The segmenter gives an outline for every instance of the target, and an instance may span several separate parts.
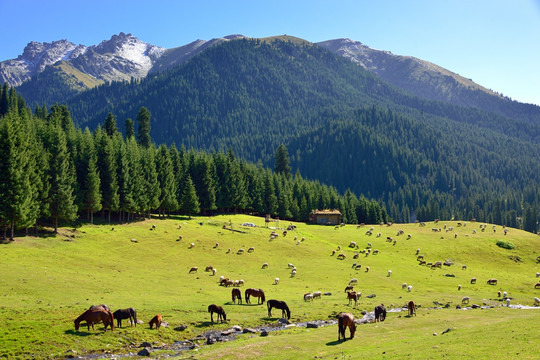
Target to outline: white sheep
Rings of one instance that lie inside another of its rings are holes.
[[[540,277],[540,272],[537,272],[536,275],[537,278]]]
[[[274,281],[274,284],[277,285],[279,284],[279,279],[277,276]]]
[[[196,245],[193,243],[191,243],[189,249],[190,247],[190,249],[194,247]]]
[[[215,268],[212,269],[213,276],[215,276],[217,272],[217,269]]]
[[[407,283],[403,283],[402,285],[402,289],[408,288],[406,287],[408,286]]]
[[[507,293],[505,290],[503,293],[503,299],[506,299],[508,294]]]
[[[508,298],[506,300],[507,307],[509,307],[510,303],[511,300]]]
[[[263,269],[268,268],[268,263],[263,263],[262,268]]]
[[[288,263],[288,267],[291,268],[295,267],[294,266],[292,263]]]
[[[462,302],[463,304],[465,303],[469,303],[470,299],[468,296],[466,296],[462,298]]]
[[[540,306],[540,299],[537,297],[535,297],[534,300],[534,305],[536,306]]]
[[[462,290],[461,289],[461,285],[458,285],[458,291]]]
[[[410,292],[411,292],[413,287],[411,286],[413,285],[409,285],[407,288],[409,293]]]
[[[291,273],[291,277],[295,277],[296,274],[296,270],[293,270]]]
[[[390,270],[388,270],[388,275],[386,276],[390,277],[392,273],[392,271]]]
[[[244,252],[244,250],[245,249],[241,248],[237,251],[237,254],[243,254]]]
[[[357,280],[358,279],[354,278],[350,280],[349,285],[354,284],[358,283],[357,282]]]

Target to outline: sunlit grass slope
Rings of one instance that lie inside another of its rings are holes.
[[[381,302],[388,308],[403,306],[411,298],[420,306],[418,318],[403,320],[392,313],[383,327],[369,327],[375,339],[391,329],[393,336],[413,336],[415,331],[431,331],[431,324],[438,318],[464,319],[471,334],[482,333],[483,325],[496,327],[497,319],[508,319],[513,326],[529,316],[519,315],[520,310],[502,309],[478,310],[474,315],[454,310],[426,310],[435,303],[448,304],[454,309],[464,296],[469,296],[472,304],[503,305],[496,291],[507,291],[512,304],[532,305],[535,296],[540,297],[540,289],[534,289],[540,267],[536,260],[540,253],[540,236],[509,228],[505,236],[502,227],[487,225],[483,232],[479,223],[428,223],[423,227],[418,224],[373,225],[372,236],[366,234],[372,225],[333,227],[294,223],[297,227],[284,236],[279,228],[286,228],[291,222],[283,221],[266,224],[263,218],[236,215],[211,217],[156,219],[123,225],[85,225],[75,229],[63,228],[59,236],[17,238],[15,242],[0,246],[0,262],[4,271],[0,281],[1,296],[0,309],[0,357],[42,358],[63,356],[68,348],[83,353],[91,351],[120,351],[129,344],[144,341],[167,343],[194,336],[210,328],[207,306],[213,303],[224,306],[230,323],[215,326],[222,329],[232,324],[247,326],[275,322],[277,317],[268,319],[266,305],[232,305],[230,289],[218,285],[219,275],[245,282],[245,287],[263,288],[267,299],[285,300],[291,309],[293,322],[333,318],[341,311],[350,311],[360,318],[362,309],[370,311]],[[145,324],[134,328],[126,327],[103,333],[101,324],[93,331],[74,332],[73,321],[89,305],[106,303],[113,309],[134,307]],[[332,328],[308,332],[298,330],[290,338],[307,346],[315,334],[324,343],[337,339],[337,328]],[[353,277],[359,279],[355,289],[364,293],[357,307],[349,307],[344,288]],[[417,248],[428,263],[449,260],[455,265],[435,269],[418,265],[416,257]],[[158,332],[149,330],[147,323],[158,312],[171,326]],[[358,250],[347,247],[354,240],[362,251],[371,244],[380,254],[352,258]],[[316,291],[332,293],[310,303],[303,302],[303,294]],[[498,240],[511,241],[516,249],[509,250],[496,246]],[[537,310],[522,310],[534,313],[535,322],[526,324],[539,330]],[[189,325],[185,332],[177,332],[172,329],[181,324]],[[203,270],[209,265],[218,269],[215,276]],[[297,267],[297,275],[292,278],[288,263]],[[403,282],[413,286],[411,293],[402,289]],[[497,278],[498,285],[487,285],[488,278]],[[280,236],[270,241],[270,233],[275,230]],[[189,268],[198,266],[198,273],[189,273]],[[257,227],[240,226],[245,222],[254,223]],[[336,260],[339,253],[346,254],[345,260]],[[358,270],[352,268],[353,262],[363,266]],[[472,277],[478,278],[475,285],[469,284]],[[263,263],[269,263],[268,269],[261,269]],[[279,285],[273,285],[276,277],[280,279]],[[483,313],[492,314],[484,320]],[[489,343],[498,344],[496,337]],[[291,357],[297,356],[291,348]],[[391,236],[395,243],[386,240]]]

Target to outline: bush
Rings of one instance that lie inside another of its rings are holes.
[[[500,240],[498,241],[497,241],[496,245],[502,248],[509,249],[514,249],[515,247],[516,246],[512,243],[508,241],[504,241]]]

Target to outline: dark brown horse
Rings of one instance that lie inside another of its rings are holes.
[[[281,309],[282,311],[282,317],[288,319],[290,319],[290,312],[289,308],[285,302],[284,301],[276,300],[270,299],[272,300],[268,300],[267,304],[268,312],[268,317],[271,317],[271,309],[274,308]]]
[[[263,290],[261,289],[259,289],[249,288],[245,290],[245,297],[246,303],[251,304],[250,299],[249,301],[250,296],[253,296],[258,298],[258,303],[259,305],[259,300],[261,301],[260,304],[263,304],[265,301],[265,295]]]
[[[121,321],[124,319],[129,319],[130,321],[131,326],[133,326],[133,324],[137,325],[137,318],[136,311],[132,308],[128,308],[126,309],[120,309],[114,312],[113,315],[114,317],[117,321],[117,327],[121,327]]]
[[[376,306],[374,310],[375,316],[375,322],[384,321],[386,317],[386,310],[383,304]]]
[[[342,336],[345,341],[346,339],[345,333],[346,327],[350,327],[349,328],[351,335],[350,339],[353,339],[356,329],[356,325],[354,321],[354,317],[353,314],[349,313],[340,313],[338,316],[338,341],[340,341]]]
[[[242,304],[242,300],[241,293],[240,289],[236,288],[233,288],[232,291],[232,299],[233,303],[236,303],[236,299],[238,299],[238,303],[241,304]]]
[[[220,306],[213,304],[212,304],[208,306],[208,311],[211,315],[211,321],[213,324],[213,313],[217,313],[218,317],[217,318],[218,321],[225,322],[227,321],[226,316],[226,314],[223,308]]]
[[[114,330],[114,317],[111,312],[104,309],[90,310],[91,309],[84,311],[84,313],[74,320],[75,329],[78,331],[80,327],[80,322],[85,320],[89,331],[91,325],[94,331],[94,323],[103,322],[105,330],[105,332],[107,328],[110,324],[111,330]]]
[[[149,323],[150,329],[152,329],[154,324],[156,325],[156,329],[159,329],[161,325],[162,321],[162,316],[159,314],[158,314],[152,318]]]
[[[416,306],[413,300],[409,301],[407,305],[408,309],[408,315],[411,316],[414,314],[416,317]]]

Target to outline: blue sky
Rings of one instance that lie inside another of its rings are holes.
[[[357,0],[287,0],[258,1],[254,0],[155,0],[151,1],[131,0],[0,0],[0,12],[3,26],[0,35],[0,61],[16,58],[30,41],[49,42],[66,39],[77,44],[94,45],[120,32],[131,33],[143,41],[168,48],[184,45],[197,39],[207,39],[233,34],[241,34],[252,37],[262,37],[285,34],[296,36],[314,42],[338,38],[348,38],[359,41],[373,48],[390,51],[395,54],[414,56],[440,65],[482,85],[519,101],[540,104],[540,0],[375,0],[371,1]]]

